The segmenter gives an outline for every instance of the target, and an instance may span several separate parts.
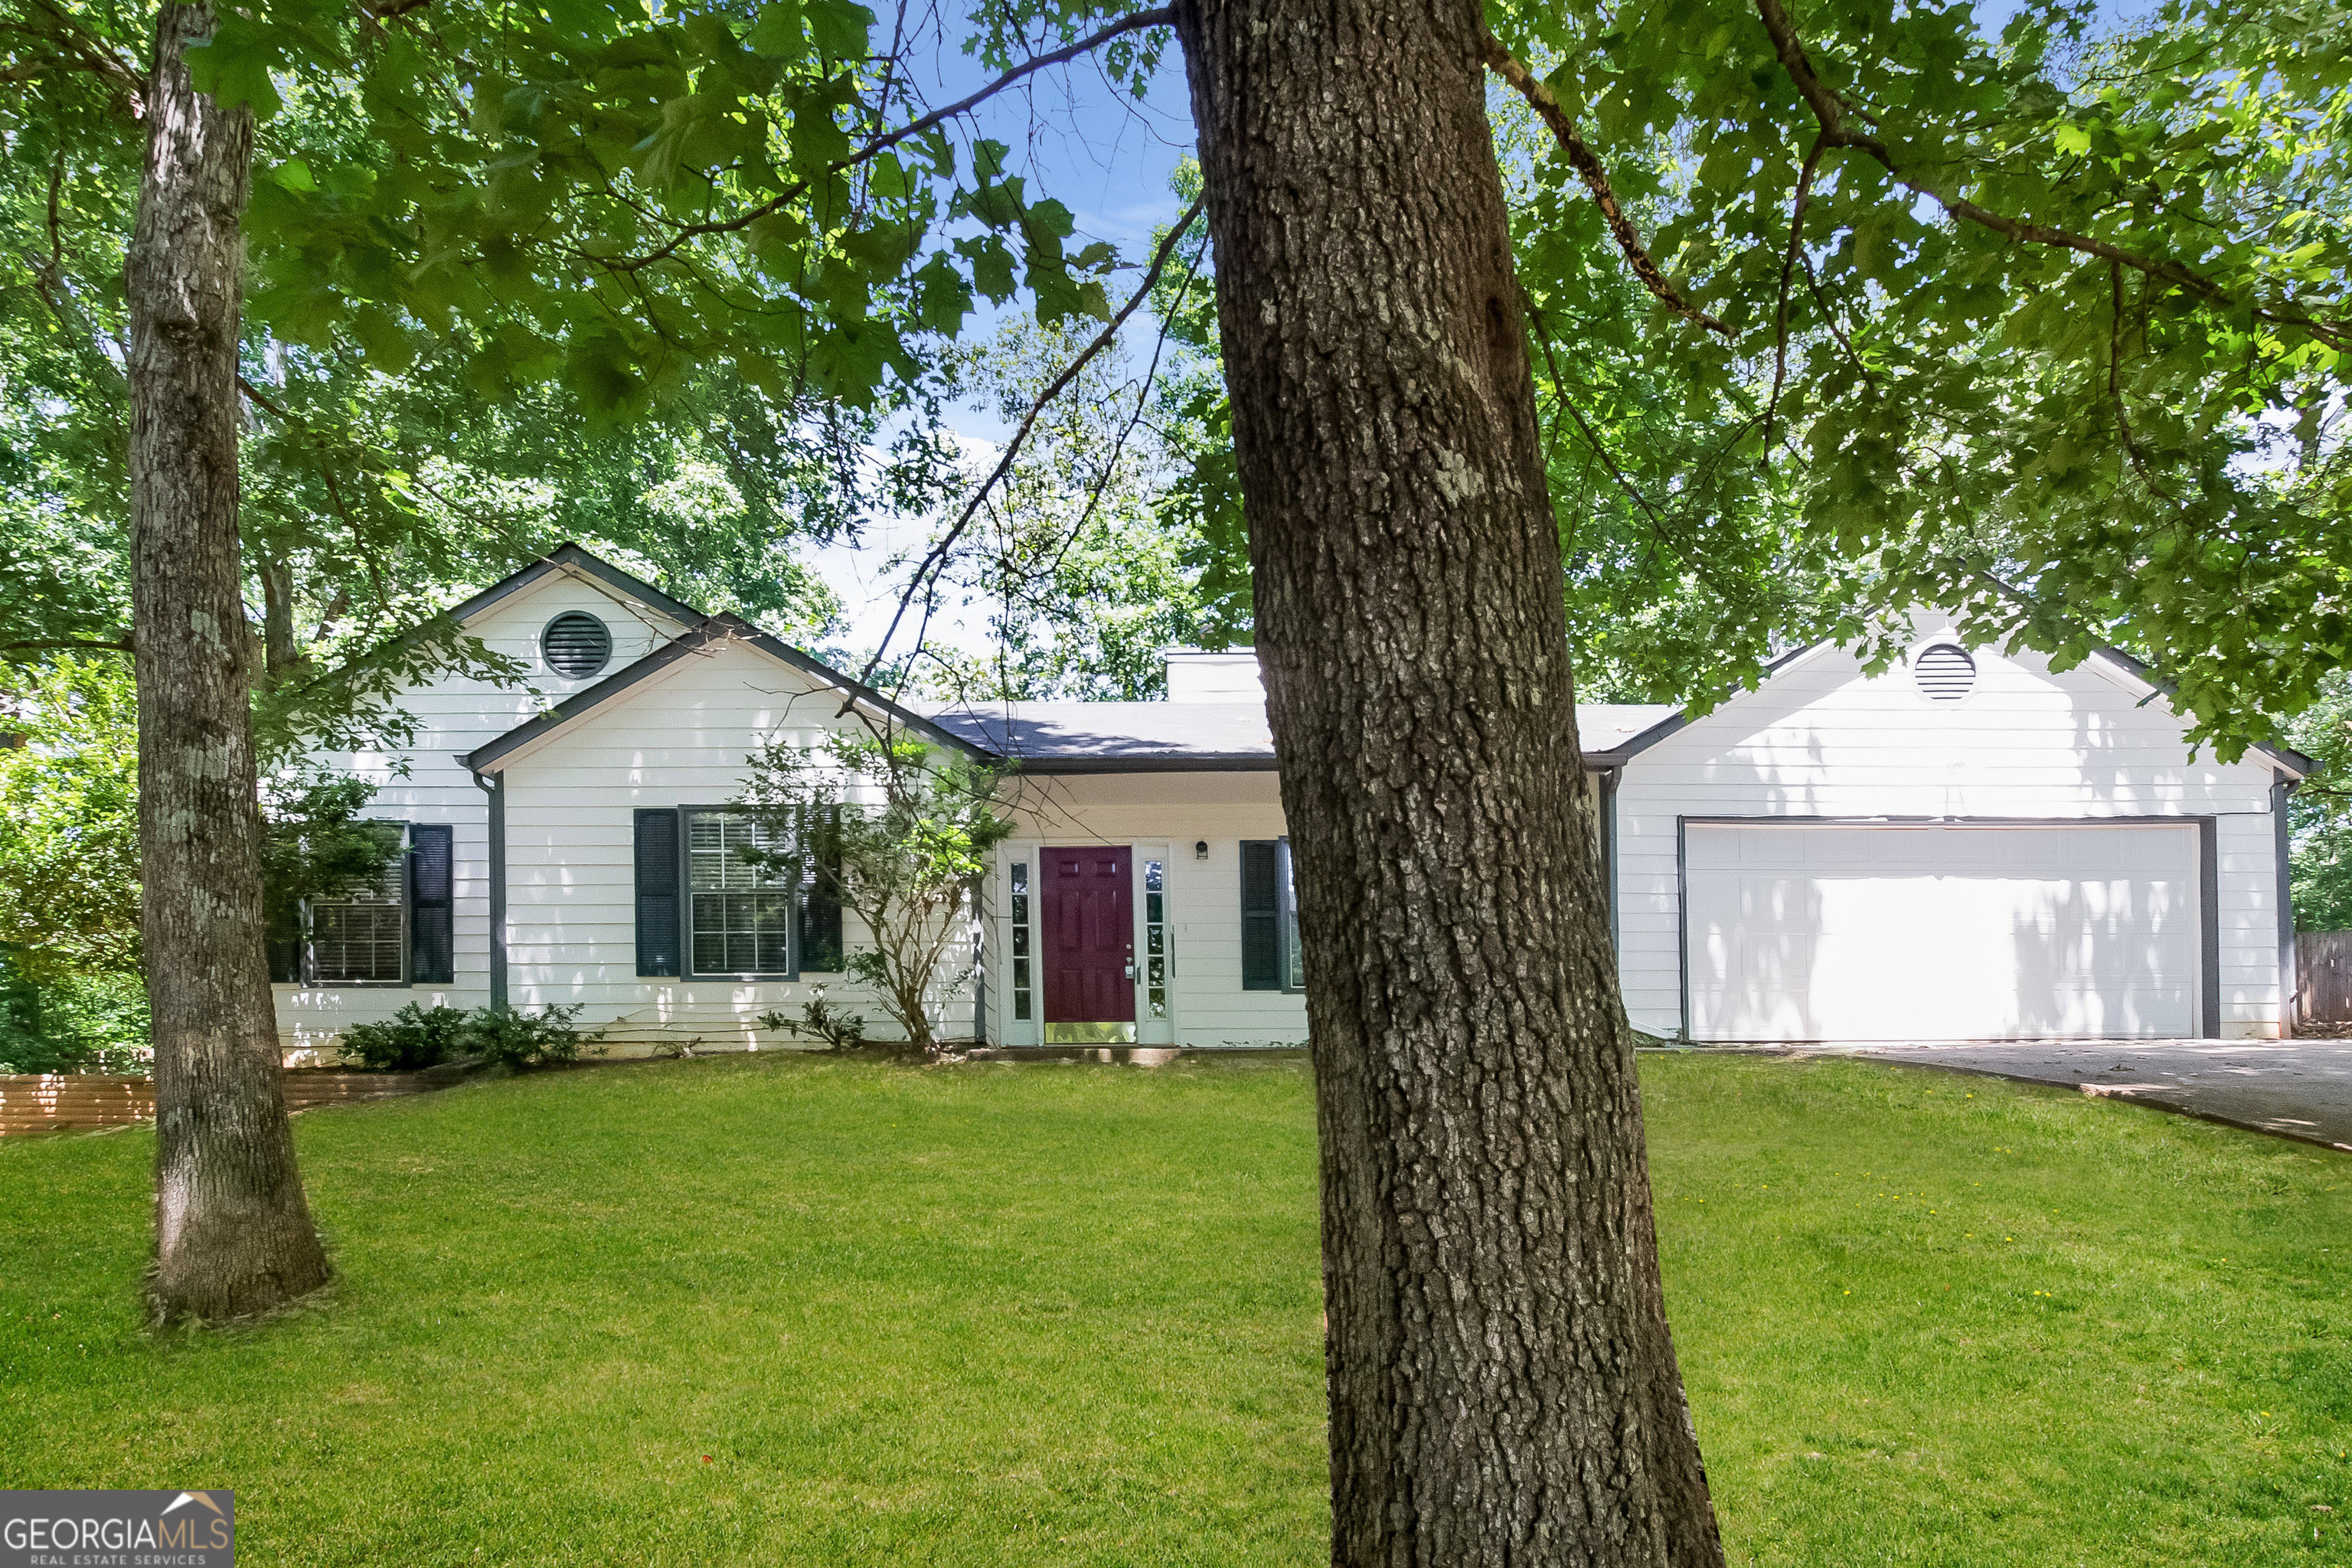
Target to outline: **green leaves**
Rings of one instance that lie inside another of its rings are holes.
[[[1488,24],[1566,103],[1658,264],[1694,304],[1737,329],[1730,343],[1676,321],[1632,280],[1580,181],[1543,129],[1507,104],[1499,128],[1519,278],[1534,307],[1547,447],[1580,653],[1621,689],[1705,698],[1751,674],[1773,647],[1932,599],[1955,608],[1970,633],[2073,654],[2121,641],[2172,676],[2218,737],[2262,734],[2338,662],[2352,552],[2340,417],[2352,332],[2352,7],[2329,0],[2255,16],[2221,0],[2183,0],[2136,30],[2106,36],[2074,0],[2030,3],[1990,38],[1968,7],[1807,0],[1790,20],[1838,130],[1830,136],[1750,0],[1507,0]],[[226,16],[202,67],[217,89],[274,110],[250,216],[256,327],[373,374],[435,363],[473,396],[573,396],[609,430],[686,408],[718,366],[773,398],[880,412],[930,406],[948,346],[976,309],[1025,293],[1045,323],[1109,315],[1110,247],[1077,240],[1070,209],[969,115],[915,124],[906,63],[958,46],[999,70],[1095,32],[1109,12],[1024,1],[885,45],[871,9],[843,0],[645,7],[636,0],[446,0],[383,22],[316,0]],[[1211,399],[1188,416],[1200,444],[1177,498],[1234,626],[1246,622],[1246,575]],[[1127,34],[1096,56],[1121,84],[1141,84],[1167,35]],[[1172,336],[1205,348],[1214,336],[1204,297],[1171,304]],[[44,254],[37,205],[23,205],[14,254]],[[44,111],[56,128],[100,112],[88,96]],[[1801,216],[1794,187],[1819,144]]]
[[[1852,132],[1885,144],[1895,175],[1864,147],[1824,142],[1801,223],[1791,226],[1797,171],[1823,130],[1745,0],[1638,0],[1603,11],[1576,1],[1502,7],[1491,25],[1570,104],[1669,274],[1742,336],[1720,348],[1633,294],[1580,187],[1537,129],[1504,113],[1520,275],[1559,350],[1567,392],[1658,516],[1586,472],[1600,458],[1571,427],[1550,437],[1577,610],[1580,541],[1599,541],[1591,579],[1610,625],[1639,624],[1646,605],[1694,604],[1738,656],[1823,622],[1834,605],[1894,616],[1923,598],[1958,609],[1972,634],[2072,655],[2103,641],[2131,647],[2176,679],[2210,732],[2231,748],[2310,699],[2352,578],[2340,441],[2305,411],[2340,405],[2351,264],[2352,9],[2325,3],[2278,28],[2214,0],[2183,3],[2165,24],[2103,37],[2079,6],[2030,5],[1992,42],[1964,8],[1907,10],[1880,0],[1821,0],[1793,16],[1799,38]],[[1795,600],[1769,589],[1812,582]]]
[[[810,36],[824,58],[831,63],[865,58],[869,34],[877,20],[874,12],[852,0],[806,0],[806,15]]]

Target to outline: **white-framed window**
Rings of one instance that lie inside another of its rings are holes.
[[[308,900],[303,910],[307,931],[303,969],[308,982],[320,984],[407,984],[409,978],[409,879],[405,826],[387,823],[381,826],[394,850],[374,880],[333,898]]]
[[[1143,862],[1145,963],[1144,973],[1145,1017],[1162,1020],[1169,1016],[1169,949],[1167,910],[1166,862],[1161,858],[1147,858]]]
[[[789,874],[754,862],[743,851],[780,848],[772,831],[749,815],[721,808],[685,808],[685,881],[688,977],[788,978],[793,974],[793,934],[801,890]]]
[[[1034,1017],[1034,929],[1032,912],[1031,862],[1024,858],[1009,862],[1009,911],[1012,973],[1011,978],[1012,1016],[1014,1021],[1026,1022]]]

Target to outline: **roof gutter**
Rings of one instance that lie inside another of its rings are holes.
[[[1265,752],[1242,753],[1174,753],[1117,757],[1076,755],[1029,756],[1001,754],[1002,761],[1016,764],[1021,776],[1069,776],[1097,774],[1145,774],[1205,773],[1269,773],[1278,771],[1278,759]],[[1611,751],[1585,752],[1583,763],[1587,774],[1607,774],[1622,767],[1627,754]]]

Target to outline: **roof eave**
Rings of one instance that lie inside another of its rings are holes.
[[[978,760],[993,761],[995,754],[946,731],[732,615],[701,616],[699,626],[464,756],[465,766],[478,773],[498,773],[525,750],[688,657],[724,641],[745,642],[842,693],[850,702],[877,712],[932,742]]]
[[[2160,676],[2138,658],[2112,646],[2101,646],[2093,652],[2110,662],[2150,690],[2164,697],[2169,704],[2178,695],[2178,684]],[[2276,770],[2300,781],[2318,769],[2317,762],[2293,748],[2259,742],[2250,742],[2250,749],[2264,756]]]
[[[1278,772],[1278,760],[1261,752],[1219,755],[1157,755],[1118,757],[1056,756],[1053,757],[1007,757],[1023,775],[1053,776],[1123,773],[1228,773]],[[1616,750],[1588,752],[1583,758],[1587,771],[1601,771],[1622,766],[1627,753]]]
[[[703,612],[669,596],[645,581],[605,562],[574,542],[566,542],[446,612],[458,624],[530,587],[554,572],[576,572],[692,629],[709,617]]]
[[[1066,756],[1035,757],[1007,754],[1004,760],[1015,765],[1019,775],[1058,776],[1090,774],[1223,772],[1228,773],[1277,772],[1277,759],[1261,752],[1226,754],[1156,754],[1120,756]]]

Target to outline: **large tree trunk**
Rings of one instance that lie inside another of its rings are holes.
[[[1307,9],[1264,0],[1180,0],[1178,9],[1206,180],[1224,361],[1251,540],[1258,637],[1297,868],[1320,1125],[1335,1564],[1720,1564],[1722,1552],[1664,1310],[1632,1043],[1619,996],[1574,726],[1557,530],[1546,493],[1522,312],[1485,106],[1476,0],[1337,0]]]
[[[239,225],[248,189],[253,122],[247,109],[225,110],[193,89],[184,49],[213,31],[209,9],[166,4],[156,20],[155,62],[146,102],[150,138],[127,272],[131,342],[134,639],[140,726],[142,932],[154,1034],[158,1118],[156,1258],[149,1295],[158,1319],[227,1320],[267,1310],[322,1285],[329,1272],[301,1189],[287,1112],[264,942],[256,771],[248,699],[250,635],[241,606],[238,535],[238,407],[236,380],[243,248]]]

